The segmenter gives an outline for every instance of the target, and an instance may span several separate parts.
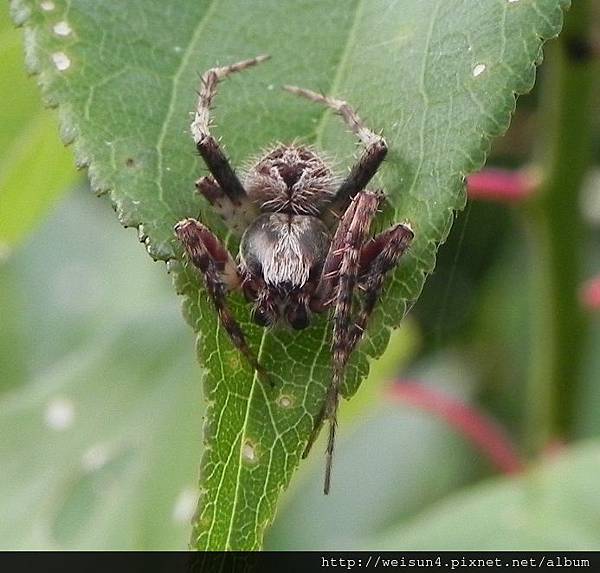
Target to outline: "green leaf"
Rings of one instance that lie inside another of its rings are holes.
[[[20,241],[42,218],[68,188],[76,176],[71,153],[62,146],[56,137],[57,127],[55,118],[43,109],[32,81],[27,76],[22,65],[23,53],[21,34],[13,28],[6,12],[2,11],[0,15],[0,60],[2,64],[2,73],[0,77],[0,124],[2,128],[0,134],[0,201],[0,257]]]
[[[505,131],[515,104],[514,93],[531,89],[543,39],[557,35],[568,0],[484,0],[474,3],[451,0],[360,1],[308,0],[297,2],[275,0],[210,2],[90,1],[54,2],[55,10],[45,13],[31,0],[13,1],[15,18],[26,25],[28,63],[39,74],[47,100],[58,105],[65,139],[74,140],[78,162],[88,165],[93,186],[99,193],[108,191],[123,224],[138,227],[152,257],[179,260],[182,252],[171,231],[178,219],[198,214],[225,238],[225,229],[193,193],[193,182],[203,170],[188,133],[199,71],[267,52],[273,60],[227,81],[218,95],[217,130],[236,166],[275,141],[301,137],[316,144],[343,164],[350,164],[356,144],[337,118],[318,107],[279,91],[279,84],[290,83],[341,96],[356,106],[369,126],[384,131],[391,151],[376,183],[386,188],[394,209],[386,218],[410,221],[417,235],[411,253],[394,276],[385,300],[373,318],[367,339],[351,363],[344,394],[352,396],[368,369],[367,358],[382,354],[392,327],[398,326],[409,300],[417,299],[426,274],[433,270],[437,245],[448,235],[454,211],[464,205],[463,175],[481,166],[491,137]],[[264,530],[273,518],[279,495],[290,481],[330,378],[329,328],[322,316],[306,332],[269,331],[250,325],[248,306],[234,296],[233,308],[254,348],[277,384],[274,392],[263,386],[234,349],[218,323],[196,272],[175,263],[176,285],[185,298],[185,315],[199,334],[199,355],[207,371],[204,384],[208,406],[201,485],[202,499],[191,543],[199,549],[253,549],[261,547]],[[63,19],[73,32],[67,37],[56,37],[51,27]]]
[[[0,435],[0,508],[0,546],[4,549],[185,549],[189,536],[189,524],[197,495],[196,478],[202,412],[200,387],[192,353],[193,336],[180,319],[168,279],[159,267],[148,264],[145,256],[87,190],[87,197],[75,192],[32,239],[15,251],[15,256],[0,267],[0,314],[4,320],[0,332]],[[155,336],[156,325],[160,325],[161,336]]]
[[[479,551],[487,550],[536,551],[596,550],[600,542],[600,483],[597,477],[600,470],[600,443],[596,440],[565,451],[519,478],[498,479],[454,496],[399,528],[390,530],[384,535],[369,543],[369,548],[401,550],[425,550],[434,547],[438,550]]]
[[[478,451],[444,422],[407,404],[389,400],[389,383],[385,395],[380,387],[378,408],[365,411],[351,428],[343,421],[346,431],[339,439],[336,458],[336,492],[327,502],[325,512],[321,487],[322,471],[318,460],[313,460],[307,472],[302,471],[285,494],[276,520],[266,536],[266,550],[367,550],[374,546],[378,538],[393,525],[404,523],[458,489],[482,477],[484,465]],[[457,399],[466,400],[474,391],[477,379],[471,363],[459,354],[444,353],[427,357],[417,372],[413,368],[409,374],[447,392],[460,393]],[[351,406],[365,389],[363,384]]]

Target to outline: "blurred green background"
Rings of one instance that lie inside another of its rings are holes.
[[[194,335],[184,322],[164,265],[151,262],[132,230],[121,229],[105,199],[96,199],[74,167],[71,152],[59,143],[56,114],[42,109],[36,83],[23,72],[22,34],[12,28],[5,10],[0,13],[0,428],[0,547],[4,549],[162,549],[186,547],[196,499],[197,468],[201,453],[202,400],[200,371],[194,360]],[[537,293],[533,270],[536,255],[529,206],[473,200],[458,218],[423,295],[353,401],[345,404],[336,462],[336,483],[332,495],[324,501],[321,491],[322,458],[315,453],[303,464],[284,498],[266,544],[266,549],[469,548],[600,548],[600,383],[600,316],[585,306],[586,333],[581,338],[581,369],[571,380],[575,416],[569,422],[570,431],[531,455],[531,366]],[[448,409],[431,404],[419,408],[394,392],[393,381],[414,380],[462,407],[462,419],[502,425],[508,442],[523,460],[537,459],[534,470],[522,476],[502,476],[487,449],[455,421],[448,421]],[[600,273],[600,97],[596,91],[589,111],[591,162],[577,201],[582,241],[577,253],[584,278]],[[545,130],[547,118],[541,113],[545,77],[532,95],[522,98],[510,132],[496,144],[488,164],[511,168],[528,164]],[[598,74],[598,60],[588,65]]]

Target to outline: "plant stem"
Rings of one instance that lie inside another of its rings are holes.
[[[473,406],[446,395],[434,387],[430,387],[421,383],[408,380],[400,380],[395,383],[390,390],[391,396],[398,398],[425,412],[429,412],[437,418],[446,422],[446,424],[482,452],[498,470],[505,474],[514,474],[522,471],[523,465],[518,451],[503,428],[495,421],[483,412]]]
[[[542,144],[541,166],[545,179],[539,191],[528,207],[527,214],[531,223],[533,280],[533,349],[527,400],[527,445],[530,453],[537,453],[552,440],[571,438],[575,414],[574,400],[577,395],[582,352],[587,332],[586,320],[578,300],[578,288],[581,282],[581,263],[583,256],[583,224],[577,197],[590,160],[590,97],[592,93],[593,63],[587,35],[591,4],[588,0],[576,0],[567,16],[564,30],[558,41],[548,46],[541,106]]]

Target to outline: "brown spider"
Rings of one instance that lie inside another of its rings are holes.
[[[287,91],[325,105],[336,111],[364,145],[363,153],[345,178],[339,184],[329,165],[312,148],[302,145],[280,145],[268,153],[246,172],[242,183],[232,168],[217,141],[210,133],[209,110],[219,82],[232,73],[248,68],[266,60],[269,56],[261,56],[229,66],[210,69],[202,76],[198,103],[191,129],[194,141],[212,176],[203,177],[196,184],[197,189],[222,216],[230,228],[242,236],[237,262],[215,235],[197,220],[190,218],[181,221],[174,227],[190,261],[203,274],[207,289],[223,325],[233,342],[260,375],[267,375],[248,346],[242,329],[227,307],[226,292],[239,289],[253,305],[253,320],[263,326],[273,325],[282,319],[298,330],[309,325],[311,313],[331,311],[333,324],[332,345],[332,378],[325,401],[303,454],[307,455],[325,420],[330,422],[325,475],[324,492],[329,492],[340,388],[349,356],[359,341],[380,294],[386,273],[395,266],[413,238],[413,232],[408,224],[397,224],[373,237],[369,237],[369,228],[384,198],[383,192],[364,190],[388,152],[384,139],[367,128],[347,103],[300,88],[284,86]],[[354,293],[360,294],[360,309],[353,320],[352,315]]]

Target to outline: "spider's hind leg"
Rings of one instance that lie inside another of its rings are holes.
[[[362,248],[360,263],[360,273],[357,284],[361,292],[361,308],[356,320],[349,330],[349,343],[351,353],[361,338],[376,304],[380,297],[386,275],[397,265],[400,258],[409,246],[414,236],[413,232],[408,224],[396,224],[373,238]]]
[[[249,347],[240,326],[232,314],[227,304],[226,297],[227,291],[240,288],[240,278],[235,263],[227,250],[215,235],[206,227],[194,219],[184,219],[175,226],[176,235],[182,243],[189,259],[193,264],[203,275],[208,293],[217,311],[220,321],[235,347],[244,355],[251,365],[264,379],[268,376]]]
[[[328,389],[323,407],[317,418],[311,435],[303,455],[306,456],[320,429],[323,422],[328,418],[330,426],[326,455],[326,463],[324,489],[325,494],[329,493],[336,431],[340,389],[344,379],[345,370],[352,348],[349,335],[352,323],[351,319],[353,298],[359,274],[361,253],[372,221],[383,198],[383,193],[367,191],[356,196],[342,217],[332,241],[324,266],[320,285],[317,290],[317,296],[326,297],[333,295],[324,305],[333,309],[332,357],[332,379]]]
[[[367,241],[366,237],[371,223],[384,197],[382,193],[365,191],[355,197],[341,219],[331,244],[330,250],[325,262],[321,279],[316,296],[320,299],[316,301],[316,308],[333,308],[333,335],[332,339],[333,361],[333,376],[322,408],[317,417],[310,437],[303,453],[303,457],[307,456],[325,420],[329,420],[330,426],[326,457],[324,493],[329,493],[337,422],[337,412],[340,390],[348,360],[360,339],[381,292],[386,274],[394,268],[412,240],[413,232],[407,224],[397,224]],[[351,318],[354,292],[358,292],[361,305],[356,321]]]

